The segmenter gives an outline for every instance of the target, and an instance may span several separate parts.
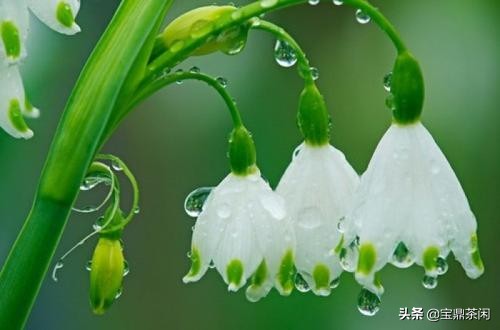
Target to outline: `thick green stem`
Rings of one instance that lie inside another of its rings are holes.
[[[78,193],[80,184],[95,154],[101,136],[119,95],[140,54],[142,48],[148,40],[158,18],[171,1],[159,0],[124,0],[86,65],[70,98],[51,147],[42,175],[33,207],[0,273],[0,325],[5,325],[12,329],[22,328],[26,321],[64,228],[73,203]]]

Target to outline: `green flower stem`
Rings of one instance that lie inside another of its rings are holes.
[[[40,181],[32,209],[0,273],[0,325],[7,326],[11,329],[21,329],[26,321],[61,236],[81,183],[94,156],[101,136],[119,95],[130,74],[136,71],[133,67],[157,22],[171,2],[163,0],[124,0],[88,61],[69,100],[53,141]]]
[[[105,134],[103,141],[112,134],[123,118],[130,112],[140,103],[159,90],[167,86],[180,81],[189,80],[195,80],[204,82],[216,90],[223,99],[229,109],[232,119],[235,128],[242,126],[242,119],[234,101],[225,88],[215,79],[203,73],[191,72],[176,72],[171,74],[161,76],[151,83],[139,89],[136,93],[131,101],[120,112],[119,117],[115,117],[114,124],[110,125]]]
[[[297,60],[299,68],[299,72],[301,76],[308,83],[312,83],[314,79],[309,62],[304,52],[299,45],[292,36],[287,33],[284,29],[268,21],[256,19],[251,27],[254,29],[260,30],[268,32],[272,34],[278,39],[284,41],[290,45],[294,50],[297,56]]]

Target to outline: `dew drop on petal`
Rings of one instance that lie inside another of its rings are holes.
[[[337,229],[340,233],[344,233],[345,229],[345,217],[341,217],[338,222],[337,225]]]
[[[204,204],[213,188],[211,187],[200,187],[191,192],[186,198],[184,204],[184,208],[186,213],[191,217],[198,217],[202,211]]]
[[[299,155],[300,152],[302,148],[301,149],[301,145],[300,145],[294,150],[292,160]]]
[[[124,261],[124,264],[123,277],[127,276],[130,272],[130,268],[128,263],[125,259]]]
[[[344,0],[333,0],[333,4],[339,6],[344,4]]]
[[[391,262],[393,265],[399,268],[405,268],[409,267],[413,264],[414,260],[412,255],[406,246],[403,242],[400,242],[394,251]]]
[[[338,277],[334,279],[330,282],[330,288],[333,289],[337,288],[339,286],[340,282],[340,277]]]
[[[319,70],[315,67],[310,67],[310,70],[313,80],[317,80],[319,77]]]
[[[62,260],[59,260],[55,265],[52,272],[52,278],[54,282],[57,282],[58,280],[57,273],[60,269],[64,267],[64,264]]]
[[[305,293],[310,291],[311,289],[308,284],[305,280],[300,273],[296,273],[294,281],[295,288],[300,292]]]
[[[363,288],[359,294],[357,306],[360,313],[366,316],[373,316],[379,311],[380,307],[381,300],[380,300],[379,296],[364,288]]]
[[[391,91],[392,76],[392,72],[390,72],[386,74],[383,79],[383,86],[386,91],[389,92]]]
[[[441,257],[438,257],[436,261],[437,273],[438,275],[442,275],[446,273],[448,269],[448,265],[445,259]]]
[[[211,260],[208,267],[211,269],[215,268],[215,264],[213,260]]]
[[[355,14],[357,22],[361,24],[365,24],[369,23],[371,19],[369,15],[362,10],[360,9],[358,9]]]
[[[358,249],[357,245],[350,244],[348,247],[344,248],[341,249],[339,254],[340,264],[342,268],[346,271],[350,272],[354,272],[356,270],[357,262]]]
[[[433,289],[437,287],[438,282],[437,277],[436,277],[425,275],[422,280],[422,285],[427,289]]]
[[[282,199],[276,196],[268,194],[266,194],[259,197],[260,201],[264,209],[274,218],[278,220],[281,220],[285,218],[286,214],[284,203]]]
[[[309,207],[300,211],[297,217],[298,223],[299,226],[304,229],[314,229],[321,225],[322,221],[322,215],[320,211],[317,207]]]
[[[225,219],[229,218],[231,214],[231,210],[230,206],[226,203],[224,203],[218,206],[216,211],[218,216],[223,219]]]
[[[274,56],[277,63],[281,66],[287,68],[292,66],[296,64],[297,60],[297,55],[295,51],[292,46],[285,41],[278,39],[275,44],[274,51]]]
[[[315,5],[319,4],[320,0],[308,0],[308,3],[311,5]]]

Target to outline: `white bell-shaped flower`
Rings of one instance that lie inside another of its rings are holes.
[[[356,194],[353,210],[346,219],[345,246],[355,241],[355,249],[348,249],[357,266],[355,275],[358,282],[374,293],[381,294],[384,290],[375,278],[375,274],[389,262],[401,268],[408,267],[414,262],[424,267],[425,275],[423,283],[426,288],[434,288],[437,284],[437,276],[447,271],[446,257],[451,250],[456,258],[462,265],[469,277],[476,278],[483,273],[483,266],[478,249],[476,232],[477,224],[466,197],[457,178],[445,157],[427,130],[421,123],[403,125],[393,124],[380,141],[366,171],[362,177],[360,186]]]
[[[80,27],[76,24],[75,19],[80,8],[80,0],[28,0],[30,9],[41,21],[52,29],[60,33],[71,35],[80,32]]]
[[[251,284],[246,291],[249,300],[256,301],[267,294],[274,284],[283,295],[289,294],[293,288],[293,263],[295,247],[295,239],[292,226],[287,216],[283,199],[271,189],[257,170],[253,173],[246,175],[229,174],[220,184],[211,191],[196,222],[193,233],[191,253],[192,265],[190,271],[182,280],[186,283],[199,280],[211,265],[216,267],[231,291],[238,291],[251,276]]]
[[[0,0],[0,62],[2,62],[10,64],[17,62],[26,55],[25,42],[27,38],[29,23],[29,16],[27,4],[27,0]],[[4,63],[0,63],[1,66]]]
[[[33,137],[33,132],[29,129],[24,120],[23,115],[34,117],[38,116],[38,110],[34,108],[26,101],[22,81],[17,67],[15,66],[0,65],[0,127],[14,137],[27,139]]]
[[[313,146],[303,143],[296,150],[292,161],[283,176],[277,188],[277,192],[284,197],[294,228],[297,241],[295,263],[298,272],[315,294],[323,296],[329,295],[342,271],[338,256],[333,252],[335,248],[341,241],[341,235],[338,227],[341,220],[346,214],[351,206],[354,194],[359,182],[359,177],[346,159],[343,153],[328,144],[320,146]]]

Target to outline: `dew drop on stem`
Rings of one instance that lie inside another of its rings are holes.
[[[274,51],[274,56],[277,63],[281,66],[286,68],[291,67],[296,64],[297,60],[297,55],[295,51],[292,46],[285,41],[278,39],[275,44]]]
[[[355,14],[357,22],[361,24],[366,24],[370,22],[371,18],[369,15],[362,10],[361,9],[357,9]]]

